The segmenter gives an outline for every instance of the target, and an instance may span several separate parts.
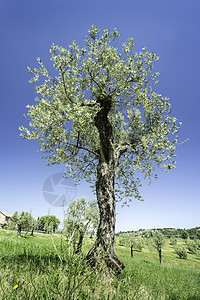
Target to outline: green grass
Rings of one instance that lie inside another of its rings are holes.
[[[179,259],[173,250],[173,247],[168,243],[163,249],[163,262],[161,266],[159,263],[158,254],[155,250],[151,252],[145,247],[142,252],[134,252],[133,258],[130,257],[130,248],[116,245],[116,250],[119,256],[124,262],[126,266],[123,273],[117,278],[113,278],[102,271],[98,272],[90,269],[83,258],[73,254],[71,250],[68,246],[64,238],[59,235],[48,235],[36,233],[34,237],[22,238],[16,237],[16,232],[0,229],[0,299],[81,299],[171,299],[189,299],[194,300],[200,299],[200,261],[199,257],[193,254],[188,254],[188,260]],[[93,243],[90,239],[86,239],[83,249],[83,253],[87,253]]]

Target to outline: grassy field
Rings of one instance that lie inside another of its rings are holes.
[[[36,233],[34,237],[22,238],[16,237],[16,232],[0,229],[0,300],[15,299],[157,299],[168,299],[173,300],[188,299],[195,300],[200,299],[200,259],[197,255],[188,254],[188,260],[179,259],[173,250],[173,248],[168,242],[163,249],[163,261],[162,265],[159,264],[158,253],[155,251],[150,252],[146,246],[141,252],[134,251],[133,259],[130,256],[130,249],[127,247],[116,245],[116,250],[119,256],[124,262],[126,267],[123,273],[117,278],[113,278],[107,274],[103,269],[98,272],[90,269],[82,258],[72,253],[63,236],[58,234],[48,235]],[[91,239],[86,239],[83,249],[84,254],[88,251],[92,243]]]

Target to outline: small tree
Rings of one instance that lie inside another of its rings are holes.
[[[175,253],[179,256],[179,258],[183,259],[187,259],[187,251],[185,247],[176,245],[174,248]]]
[[[189,236],[187,231],[184,229],[183,229],[181,234],[181,238],[186,240],[188,237]]]
[[[56,216],[52,215],[48,215],[44,216],[41,216],[38,220],[38,225],[37,225],[39,230],[44,231],[48,233],[52,231],[55,232],[55,231],[58,227],[60,223],[60,221]]]
[[[32,218],[30,221],[30,228],[31,234],[29,235],[33,236],[34,230],[38,229],[37,228],[38,221],[36,219]]]
[[[196,233],[196,238],[199,239],[200,239],[200,233],[199,229]]]
[[[133,249],[136,251],[141,252],[143,247],[144,247],[144,244],[142,238],[137,238],[139,239],[131,239],[130,241],[131,253],[131,257],[133,257]]]
[[[177,239],[175,237],[171,237],[170,240],[170,245],[174,246],[177,245]]]
[[[154,246],[158,252],[159,254],[160,265],[162,262],[162,247],[164,246],[165,242],[165,238],[163,234],[161,232],[157,231],[153,233],[153,240]]]
[[[17,235],[20,236],[21,236],[21,231],[26,229],[25,238],[31,226],[32,220],[33,222],[33,218],[31,214],[31,213],[26,212],[22,211],[21,213],[18,213],[18,211],[15,211],[15,212],[11,218],[10,218],[8,222],[9,222],[9,227],[17,228]]]
[[[96,201],[94,200],[86,201],[85,197],[82,197],[71,202],[66,212],[64,222],[64,229],[69,239],[69,240],[73,242],[74,248],[75,253],[80,253],[81,251],[84,236],[86,232],[91,236],[95,234],[98,226],[99,217],[99,213]]]
[[[27,213],[26,217],[27,217],[26,225],[26,229],[25,238],[30,230],[31,232],[31,236],[33,236],[33,232],[35,228],[35,224],[36,220],[34,218],[31,213]]]
[[[198,247],[197,243],[194,243],[196,242],[192,240],[188,240],[187,243],[187,247],[188,251],[192,254],[196,254]]]

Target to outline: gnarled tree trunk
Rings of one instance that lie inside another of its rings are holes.
[[[108,97],[103,99],[105,101],[101,101],[101,110],[97,114],[95,118],[95,124],[99,132],[100,140],[100,149],[99,162],[97,168],[97,175],[96,188],[97,200],[99,208],[100,216],[100,221],[99,226],[97,232],[97,238],[95,243],[93,247],[88,253],[87,257],[92,265],[95,265],[97,261],[105,260],[106,263],[109,268],[114,270],[118,273],[121,273],[124,267],[123,263],[118,257],[115,251],[115,224],[116,220],[115,209],[115,175],[116,169],[118,162],[118,156],[114,146],[114,142],[113,133],[112,127],[108,117],[108,113],[111,107],[110,100],[112,100]]]
[[[114,181],[114,174],[113,170],[109,170],[109,165],[105,164],[99,164],[98,169],[97,182],[96,186],[97,198],[99,207],[100,215],[100,221],[97,233],[97,238],[95,243],[93,247],[90,251],[87,256],[89,258],[92,265],[95,265],[98,260],[104,259],[108,267],[115,270],[117,273],[121,273],[124,267],[123,263],[118,257],[115,251],[115,224],[116,220],[115,213],[115,204]]]

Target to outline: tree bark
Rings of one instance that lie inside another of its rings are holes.
[[[93,247],[88,253],[87,257],[90,261],[91,265],[94,265],[98,262],[105,261],[108,267],[114,270],[118,273],[121,273],[124,267],[123,262],[118,257],[115,251],[115,224],[116,220],[115,207],[115,175],[118,162],[118,155],[115,149],[112,126],[109,120],[108,116],[111,106],[111,100],[109,96],[106,96],[100,103],[101,110],[97,114],[95,118],[95,124],[99,132],[100,142],[100,155],[97,169],[96,192],[100,215],[100,221],[97,233],[97,238]]]
[[[115,172],[109,169],[108,165],[104,163],[100,163],[98,167],[97,174],[96,192],[100,215],[100,221],[99,226],[97,232],[97,238],[95,243],[93,247],[89,252],[87,256],[89,259],[91,264],[95,265],[98,260],[104,259],[108,267],[115,270],[117,273],[121,273],[124,267],[123,263],[118,257],[115,251],[115,224],[116,220],[115,209],[115,201],[114,182],[114,178]]]
[[[162,264],[162,256],[161,249],[159,249],[159,256],[160,264]]]
[[[18,226],[18,230],[17,235],[21,237],[21,233],[22,227],[19,223]]]
[[[133,257],[133,245],[131,243],[131,257]]]
[[[34,229],[32,229],[31,232],[30,236],[34,236],[33,231],[34,233]]]
[[[82,231],[80,231],[79,234],[79,238],[76,250],[75,249],[75,254],[77,254],[81,253],[82,245],[84,236],[84,232]]]
[[[84,236],[86,232],[88,226],[91,221],[92,220],[89,220],[84,224],[83,228],[79,228],[79,238],[76,250],[75,249],[75,254],[77,254],[81,253],[82,247]]]

